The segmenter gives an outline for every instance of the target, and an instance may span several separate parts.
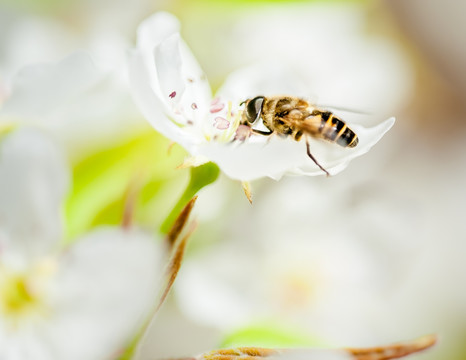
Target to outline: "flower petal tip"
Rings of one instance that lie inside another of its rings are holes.
[[[151,48],[155,46],[173,33],[179,32],[180,26],[179,20],[175,16],[168,12],[160,11],[146,18],[139,26],[137,31],[138,37],[137,35],[138,41],[137,42],[138,48],[142,48],[150,44]]]

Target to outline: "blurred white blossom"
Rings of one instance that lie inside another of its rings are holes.
[[[317,104],[340,107],[369,112],[373,116],[389,116],[411,99],[414,80],[411,66],[401,47],[388,37],[369,32],[367,8],[363,5],[354,3],[299,2],[275,4],[245,11],[222,34],[212,37],[213,47],[221,46],[216,41],[227,42],[234,45],[225,48],[227,60],[236,64],[251,64],[270,59],[279,64],[285,64],[299,81],[299,95],[311,97]],[[372,118],[357,113],[345,112],[345,116],[350,122],[365,123]],[[254,93],[247,93],[242,96],[257,95]],[[243,77],[244,86],[247,82],[247,77]],[[231,88],[242,88],[240,84]],[[275,92],[281,88],[274,88]]]
[[[152,237],[136,231],[113,228],[105,228],[91,232],[66,247],[62,242],[62,223],[60,214],[61,204],[67,188],[69,176],[63,157],[56,145],[39,131],[31,129],[21,129],[5,135],[0,146],[0,349],[0,358],[7,360],[25,359],[102,359],[114,356],[125,347],[134,335],[155,300],[161,270],[160,265],[160,251]]]
[[[262,136],[253,136],[240,143],[231,143],[235,136],[239,123],[241,111],[239,104],[250,95],[274,95],[273,91],[281,93],[286,90],[292,95],[303,95],[297,92],[300,74],[288,75],[287,66],[271,67],[265,66],[248,69],[233,75],[219,92],[217,97],[212,97],[209,84],[199,65],[187,46],[179,35],[179,22],[169,13],[158,13],[145,20],[139,27],[137,48],[131,55],[129,62],[130,79],[136,101],[144,115],[154,127],[164,135],[186,148],[195,157],[194,164],[213,160],[230,177],[246,181],[267,176],[277,180],[285,174],[317,175],[323,173],[311,159],[307,156],[304,143],[276,137],[269,139]],[[392,125],[394,120],[390,119],[375,127],[367,129],[359,125],[350,124],[359,137],[359,145],[353,149],[345,149],[312,139],[311,144],[312,153],[329,172],[334,174],[344,169],[350,160],[368,151]]]
[[[33,126],[42,128],[52,133],[68,152],[71,157],[78,158],[113,143],[119,139],[141,131],[145,126],[132,102],[128,88],[118,72],[105,71],[97,67],[89,54],[82,52],[77,52],[56,63],[39,63],[26,66],[20,70],[12,80],[11,88],[0,109],[0,123],[2,127],[9,126]]]

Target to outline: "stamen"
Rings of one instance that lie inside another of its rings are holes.
[[[244,141],[249,137],[251,133],[251,129],[249,126],[242,124],[238,126],[238,127],[235,134],[234,140],[240,141]]]
[[[210,113],[215,113],[219,112],[224,109],[225,105],[224,103],[215,103],[217,104],[212,104],[210,108]]]
[[[216,117],[214,120],[215,123],[214,126],[215,127],[220,130],[225,130],[229,128],[230,124],[230,122],[226,119],[222,117]]]
[[[11,273],[9,274],[3,274],[0,280],[0,313],[5,316],[10,316],[15,317],[28,312],[37,307],[39,301],[35,292],[30,283],[30,279],[24,274],[17,274]]]

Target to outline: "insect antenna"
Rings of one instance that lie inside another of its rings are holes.
[[[330,176],[330,173],[323,167],[319,164],[319,163],[311,153],[310,151],[310,147],[308,139],[306,137],[306,144],[307,154],[320,169],[325,172],[327,176]]]

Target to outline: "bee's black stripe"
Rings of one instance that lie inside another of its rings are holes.
[[[335,128],[337,133],[341,133],[340,132],[346,124],[340,119],[334,116],[332,123],[332,126],[333,124]]]
[[[328,121],[328,120],[332,115],[332,113],[328,111],[324,111],[326,112],[321,112],[320,115],[321,115],[322,121]]]
[[[351,143],[354,143],[355,144],[351,146],[354,147],[357,143],[357,137],[355,133],[349,128],[346,128],[345,130],[337,140],[336,139],[337,144],[338,144],[344,147],[348,147]]]
[[[332,113],[328,111],[322,112],[318,110],[316,110],[312,113],[321,117],[321,123],[319,127],[319,131],[322,132],[325,127],[327,123],[327,122],[332,115]]]
[[[345,127],[345,123],[341,120],[335,117],[331,118],[331,125],[328,127],[327,136],[329,140],[334,141],[338,138],[339,135],[341,130]]]

